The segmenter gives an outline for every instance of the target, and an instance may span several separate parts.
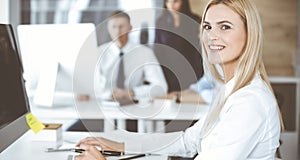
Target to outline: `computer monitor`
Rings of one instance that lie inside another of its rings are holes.
[[[18,34],[20,46],[24,67],[24,74],[27,82],[26,86],[35,104],[40,106],[67,105],[74,103],[74,94],[86,94],[93,95],[93,84],[94,76],[97,60],[97,41],[95,29],[95,25],[90,23],[83,23],[79,24],[51,24],[29,25],[18,25]]]
[[[23,78],[22,73],[23,73],[22,66],[19,55],[18,48],[12,26],[8,24],[0,24],[0,76],[1,74],[0,83],[0,153],[29,129],[28,128],[25,117],[29,110],[29,106]]]

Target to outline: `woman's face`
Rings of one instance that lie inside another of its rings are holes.
[[[202,39],[206,50],[208,55],[208,59],[211,64],[222,64],[224,65],[231,64],[235,65],[238,61],[240,55],[245,45],[247,36],[245,26],[240,16],[235,12],[225,5],[223,4],[217,4],[219,5],[214,5],[210,7],[207,11],[202,28],[203,30]]]
[[[165,1],[167,9],[172,12],[176,11],[179,12],[181,8],[182,2],[182,0],[166,0],[166,3]]]

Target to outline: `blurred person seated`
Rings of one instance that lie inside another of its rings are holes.
[[[181,103],[194,103],[207,104],[211,104],[214,93],[214,88],[216,87],[217,83],[216,81],[211,78],[212,77],[207,74],[204,75],[204,76],[200,78],[197,82],[190,85],[189,88],[181,91],[176,91],[168,93],[165,98],[170,99],[175,99],[176,102]]]
[[[98,61],[98,66],[99,70],[96,74],[95,87],[96,96],[104,100],[124,101],[129,100],[134,104],[135,100],[146,96],[150,99],[154,97],[166,94],[167,90],[167,84],[163,72],[153,51],[144,45],[132,43],[129,38],[129,33],[132,28],[129,15],[122,11],[115,11],[109,16],[107,28],[113,41],[100,45],[98,49],[101,58]],[[82,101],[89,100],[89,95],[80,95],[76,97]]]
[[[136,103],[138,103],[138,99],[149,100],[157,96],[161,96],[167,94],[167,84],[161,67],[153,51],[144,45],[132,43],[129,38],[129,34],[132,28],[129,15],[127,13],[118,10],[114,12],[109,16],[107,25],[108,31],[111,37],[112,41],[106,43],[99,46],[98,49],[100,55],[97,66],[98,66],[98,71],[96,71],[95,82],[95,91],[96,97],[101,99],[101,101],[114,101],[119,102],[120,106]],[[132,131],[137,131],[136,125],[136,121],[127,121],[127,130]],[[87,101],[90,99],[89,95],[79,95],[76,99],[83,101]]]
[[[128,99],[132,100],[135,98],[139,98],[145,96],[156,96],[165,94],[167,90],[167,84],[161,68],[152,50],[151,49],[140,44],[135,44],[131,42],[128,35],[132,28],[129,15],[122,11],[114,11],[108,19],[108,30],[113,41],[104,44],[99,47],[100,58],[98,62],[99,70],[98,80],[99,92],[100,97],[104,99],[114,99],[112,100]]]
[[[191,10],[189,0],[164,0],[164,9],[161,14],[156,21],[154,46],[155,53],[161,65],[162,65],[164,74],[168,84],[168,92],[178,91],[187,88],[190,84],[195,82],[199,80],[203,75],[201,51],[199,44],[199,40],[198,36],[199,32],[199,27],[201,19],[198,15],[194,14]]]

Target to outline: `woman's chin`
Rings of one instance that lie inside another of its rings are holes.
[[[209,59],[209,63],[214,65],[219,64],[223,63],[222,62],[220,59],[216,58],[211,58],[213,59]]]

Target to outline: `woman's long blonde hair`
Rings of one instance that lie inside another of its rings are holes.
[[[202,20],[204,22],[208,9],[212,6],[220,4],[223,4],[230,8],[238,14],[241,18],[244,24],[246,31],[247,37],[245,45],[239,58],[239,61],[234,72],[236,79],[233,89],[229,95],[229,96],[233,93],[249,84],[253,79],[258,72],[273,94],[273,91],[269,81],[267,75],[264,65],[262,56],[263,42],[263,31],[261,22],[260,17],[258,11],[255,6],[251,0],[211,0],[207,5],[203,13]],[[214,64],[210,64],[208,61],[208,54],[206,50],[203,41],[201,43],[202,47],[202,51],[203,63],[205,72],[209,72],[216,80],[223,82],[222,76]],[[214,121],[217,119],[220,112],[227,98],[226,96],[223,100],[217,100],[218,102],[211,104],[216,105],[220,105],[219,110],[214,113],[212,117],[208,117],[206,121]],[[202,133],[203,134],[207,134],[208,130],[210,130],[212,126]],[[201,26],[201,38],[203,33],[203,29]],[[280,113],[280,119],[282,124],[282,119]],[[211,124],[213,122],[206,122]],[[282,125],[282,129],[284,128]]]

